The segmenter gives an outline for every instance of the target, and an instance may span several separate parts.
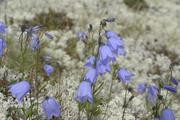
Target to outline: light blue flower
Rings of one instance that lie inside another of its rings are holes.
[[[149,86],[147,89],[147,100],[150,104],[155,105],[155,104],[157,100],[158,88],[155,86]]]
[[[96,68],[97,72],[101,75],[105,75],[104,74],[111,71],[111,69],[109,63],[103,64],[99,59],[96,64]]]
[[[175,118],[174,114],[172,110],[168,108],[164,108],[166,109],[163,109],[161,113],[160,120],[175,120]]]
[[[50,120],[54,117],[59,117],[61,115],[60,108],[61,108],[58,102],[52,97],[46,97],[44,101],[42,103],[42,107],[45,113],[47,120]]]
[[[87,39],[87,34],[84,32],[78,32],[77,35],[78,40],[85,42]]]
[[[93,56],[89,56],[91,57],[88,57],[86,61],[84,66],[87,67],[91,68],[94,67],[95,57]]]
[[[4,54],[4,51],[6,47],[6,42],[2,39],[0,37],[0,56],[1,58]]]
[[[48,64],[45,64],[43,68],[46,75],[49,76],[54,72],[54,67]]]
[[[0,34],[5,34],[6,32],[6,28],[7,28],[5,24],[6,23],[4,23],[0,21]]]
[[[92,68],[88,70],[84,77],[84,80],[89,82],[93,84],[97,83],[96,82],[97,76],[98,76],[97,71],[95,68]]]
[[[120,36],[116,35],[118,34],[112,31],[108,30],[104,32],[106,33],[105,34],[107,38],[108,39],[112,37],[116,37],[114,38],[118,37],[117,38]]]
[[[22,102],[23,98],[29,91],[31,87],[29,83],[30,82],[24,81],[20,81],[22,82],[18,82],[9,86],[9,90],[7,91],[11,92],[12,96],[16,98],[16,99],[19,103]]]
[[[39,38],[36,34],[32,34],[32,36],[29,44],[29,48],[33,49],[32,50],[32,51],[36,51],[38,48],[39,50],[40,44]]]
[[[93,103],[93,99],[92,92],[91,83],[90,83],[86,81],[82,81],[79,86],[79,87],[76,92],[75,99],[77,101],[81,103],[83,103],[88,102]]]
[[[102,45],[99,49],[99,59],[102,63],[106,64],[111,61],[115,61],[116,58],[115,57],[113,53],[109,47],[110,46],[104,45]]]
[[[131,82],[131,78],[135,75],[134,74],[130,72],[126,69],[125,68],[121,68],[121,70],[120,68],[117,74],[119,79],[122,83],[127,84]]]
[[[146,90],[146,84],[144,83],[139,83],[136,88],[136,89],[139,94],[143,94]]]

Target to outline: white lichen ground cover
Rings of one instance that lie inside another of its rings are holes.
[[[48,0],[8,0],[6,11],[4,8],[4,2],[0,2],[0,20],[3,20],[5,11],[8,18],[13,17],[15,21],[13,25],[8,27],[9,34],[16,36],[14,39],[18,37],[19,33],[17,32],[19,23],[17,22],[23,19],[31,19],[37,13],[48,11],[49,7],[57,11],[64,11],[68,17],[74,19],[75,26],[71,30],[57,31],[48,31],[55,36],[55,40],[49,42],[49,47],[45,50],[54,57],[58,59],[60,63],[66,67],[61,76],[61,85],[58,84],[54,86],[49,84],[47,87],[48,91],[47,95],[54,96],[59,90],[61,87],[62,97],[62,117],[66,120],[77,120],[77,105],[74,99],[74,94],[79,82],[79,80],[83,71],[84,57],[82,53],[84,46],[82,42],[77,42],[77,46],[76,53],[80,56],[81,60],[74,59],[66,53],[63,48],[67,48],[66,41],[69,39],[76,37],[76,33],[79,31],[87,31],[88,24],[93,24],[96,29],[101,19],[109,17],[116,17],[116,22],[108,26],[108,28],[120,34],[124,39],[125,42],[126,58],[118,57],[118,63],[123,67],[125,67],[132,71],[135,75],[133,82],[133,87],[135,87],[137,83],[145,81],[150,83],[154,80],[163,79],[167,79],[167,75],[169,74],[169,66],[172,62],[176,62],[173,72],[173,76],[180,80],[180,13],[180,2],[177,0],[152,0],[147,2],[150,7],[148,10],[138,12],[128,8],[126,6],[121,0]],[[120,120],[122,115],[122,108],[124,91],[123,91],[121,83],[116,82],[113,86],[112,99],[108,106],[106,117],[107,120]],[[145,110],[143,96],[136,97],[127,111],[126,118],[128,120],[135,120],[133,113],[138,113],[143,117]],[[0,93],[0,116],[1,120],[6,120],[7,108],[14,104],[13,100],[9,96],[8,100],[4,99],[4,95]],[[180,87],[178,87],[178,97],[173,100],[171,108],[175,111],[176,120],[180,119]],[[13,71],[8,79],[10,80],[14,79],[15,74]],[[176,54],[176,57],[172,57],[164,52]],[[107,74],[105,78],[108,84],[110,78]],[[2,74],[5,68],[1,68],[0,73],[2,79]],[[109,85],[108,85],[103,87],[109,89]],[[103,91],[105,97],[107,92]],[[104,109],[107,107],[99,106]],[[157,68],[159,72],[157,74]],[[104,116],[100,116],[100,118]]]

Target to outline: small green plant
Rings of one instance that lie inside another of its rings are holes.
[[[149,8],[148,7],[148,5],[145,0],[123,0],[123,1],[128,7],[136,10],[141,10]]]

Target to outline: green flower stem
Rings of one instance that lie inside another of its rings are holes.
[[[125,112],[128,105],[127,102],[127,94],[128,90],[126,89],[124,98],[123,111],[122,120],[125,120],[124,116],[125,118]],[[125,86],[128,88],[128,85]]]

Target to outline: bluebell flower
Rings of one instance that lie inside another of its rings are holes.
[[[157,99],[158,89],[156,86],[149,86],[147,89],[147,99],[150,104],[155,105]]]
[[[168,108],[164,108],[166,109],[163,109],[160,116],[160,120],[175,120],[175,118],[174,114],[172,110]]]
[[[81,41],[85,42],[87,39],[87,34],[84,32],[78,32],[77,34],[77,38]]]
[[[107,38],[108,39],[112,37],[118,38],[120,36],[116,35],[118,34],[112,31],[108,30],[109,31],[105,31],[105,34]]]
[[[29,27],[29,28],[25,30],[27,32],[28,36],[32,36],[32,35],[37,33],[40,29],[41,27],[42,29],[42,25],[37,25],[35,26]]]
[[[47,76],[50,76],[54,71],[54,67],[48,64],[45,64],[43,67],[44,71]]]
[[[2,39],[0,37],[0,56],[1,58],[4,54],[4,51],[6,47],[6,42]]]
[[[29,82],[25,81],[20,81],[22,82],[18,82],[9,86],[9,90],[7,91],[11,92],[12,96],[16,98],[16,99],[19,103],[22,102],[23,98],[29,91],[31,87]]]
[[[174,78],[172,79],[172,83],[176,85],[177,86],[178,85],[178,81]]]
[[[110,37],[107,42],[107,45],[110,46],[111,50],[114,52],[116,52],[120,46],[122,49],[124,47],[124,43],[122,39],[123,38],[117,37]]]
[[[88,70],[84,77],[84,81],[85,80],[93,84],[97,83],[96,82],[96,81],[98,74],[96,69],[94,68],[92,68]]]
[[[127,84],[131,82],[131,78],[135,75],[127,70],[128,69],[121,68],[120,70],[119,68],[118,74],[117,72],[118,77],[122,83]]]
[[[102,45],[99,49],[99,59],[102,63],[103,61],[103,64],[107,64],[107,62],[111,61],[115,61],[116,58],[115,57],[113,53],[109,47],[110,46],[104,45]]]
[[[59,117],[61,115],[60,108],[61,108],[58,102],[52,97],[46,97],[44,101],[42,103],[42,107],[45,113],[47,120],[50,120],[54,117]]]
[[[0,34],[5,34],[6,32],[6,28],[7,28],[5,24],[6,23],[4,23],[0,21]]]
[[[54,38],[52,35],[47,32],[45,32],[45,35],[48,39],[53,40]]]
[[[94,67],[95,57],[93,56],[89,56],[91,57],[88,57],[86,61],[84,66],[87,67],[91,68]]]
[[[76,92],[75,99],[77,101],[81,103],[83,103],[88,102],[93,103],[93,99],[92,92],[91,83],[90,83],[86,81],[82,81],[79,86]]]
[[[118,47],[116,55],[117,54],[118,55],[125,56],[125,52],[124,47]]]
[[[164,85],[163,87],[164,89],[174,93],[178,92],[177,91],[177,89],[173,87],[168,85]]]
[[[29,46],[30,49],[31,47],[32,51],[37,51],[35,50],[39,49],[40,45],[39,37],[35,34],[33,34],[30,41]]]
[[[136,89],[139,94],[143,94],[146,90],[146,84],[144,83],[139,83],[136,88]]]
[[[104,74],[111,71],[111,69],[109,63],[103,64],[99,59],[96,64],[96,68],[97,72],[101,75],[105,75]]]

